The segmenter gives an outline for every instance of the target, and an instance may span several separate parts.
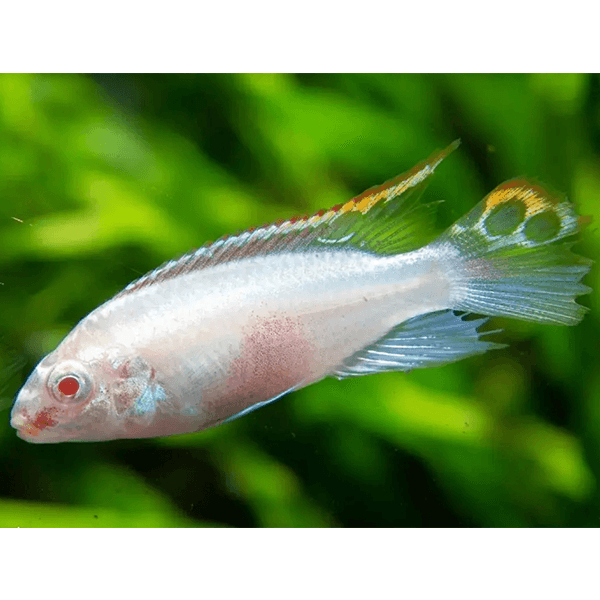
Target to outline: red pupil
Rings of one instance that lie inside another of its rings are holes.
[[[58,389],[63,395],[68,396],[73,396],[79,391],[80,385],[77,379],[73,377],[65,377],[60,381],[58,385]]]

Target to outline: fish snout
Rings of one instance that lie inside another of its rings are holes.
[[[43,431],[57,424],[56,415],[57,409],[53,407],[44,407],[38,394],[34,394],[25,386],[18,394],[11,412],[10,425],[17,430],[19,437],[28,441],[37,441]]]

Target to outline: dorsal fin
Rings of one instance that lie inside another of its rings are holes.
[[[119,295],[127,294],[161,281],[211,266],[244,258],[280,252],[295,252],[310,249],[330,250],[336,247],[349,246],[381,254],[390,254],[412,250],[423,245],[431,207],[417,202],[429,178],[442,160],[458,147],[461,141],[457,140],[443,150],[437,151],[405,173],[381,185],[371,188],[344,204],[336,206],[326,211],[322,210],[309,217],[294,218],[223,238],[166,263],[128,285]]]

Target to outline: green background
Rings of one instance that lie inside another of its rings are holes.
[[[584,214],[600,216],[600,77],[593,75],[366,75],[175,75],[153,76],[4,75],[0,77],[0,526],[14,526],[597,526],[600,522],[600,372],[598,368],[599,304],[597,292],[579,299],[592,310],[579,327],[545,326],[495,318],[507,348],[444,367],[316,384],[234,422],[197,434],[171,438],[83,444],[32,445],[18,439],[8,423],[13,396],[33,367],[83,317],[138,276],[167,260],[224,234],[337,204],[403,171],[460,136],[464,144],[437,170],[424,199],[444,199],[436,226],[448,226],[500,182],[516,176],[532,176],[569,195]],[[577,252],[595,259],[600,246],[595,223],[583,235]],[[598,271],[594,266],[585,283],[599,290]]]

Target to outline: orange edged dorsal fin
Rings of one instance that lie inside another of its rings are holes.
[[[429,158],[420,162],[408,171],[380,185],[370,188],[358,196],[341,206],[340,213],[358,211],[365,214],[380,202],[386,203],[393,199],[398,197],[408,190],[421,184],[430,176],[441,162],[460,145],[460,138],[444,149],[434,152]]]
[[[328,251],[349,247],[369,252],[387,255],[413,250],[422,246],[429,240],[432,204],[421,204],[419,198],[435,168],[460,145],[460,140],[456,140],[445,149],[437,151],[405,173],[381,185],[371,188],[346,203],[318,212],[311,216],[294,218],[222,238],[163,265],[127,286],[119,295],[127,294],[158,282],[222,263],[256,256],[287,252]]]

